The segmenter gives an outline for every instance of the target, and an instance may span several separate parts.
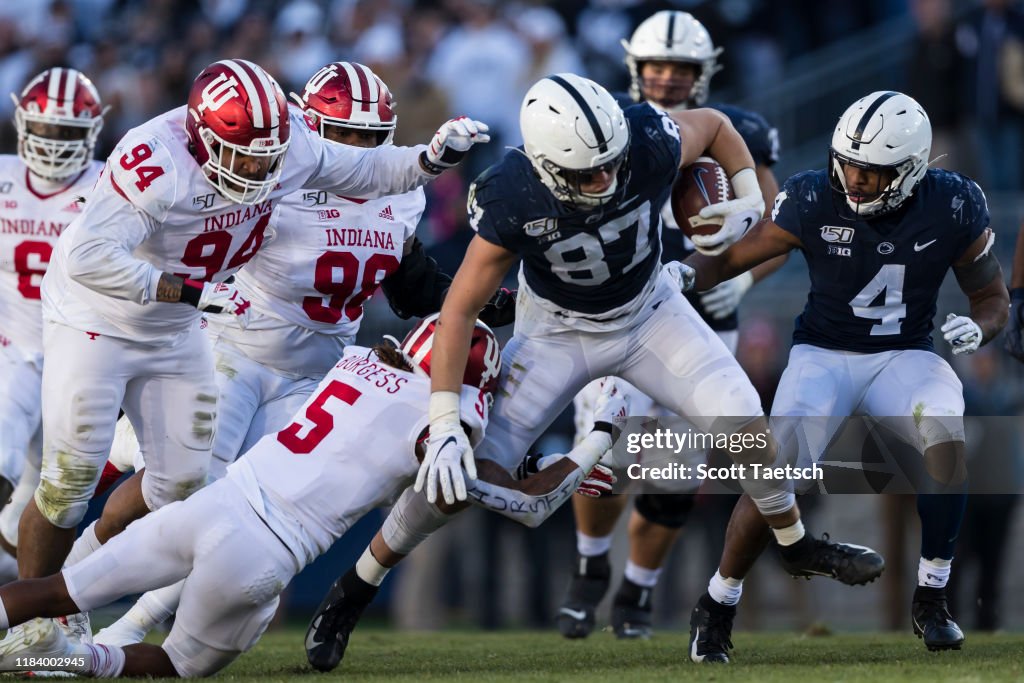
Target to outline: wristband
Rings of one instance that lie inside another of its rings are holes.
[[[194,307],[198,308],[200,300],[204,287],[204,283],[195,281],[190,279],[185,279],[182,286],[181,293],[179,301],[190,304]]]

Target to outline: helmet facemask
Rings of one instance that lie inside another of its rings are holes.
[[[62,181],[75,175],[85,169],[93,158],[93,151],[103,123],[102,114],[94,118],[77,118],[45,114],[21,106],[17,98],[12,95],[16,105],[14,118],[18,137],[18,155],[29,169],[37,176],[52,181]],[[48,127],[56,136],[41,135],[31,131],[39,125]]]
[[[264,201],[277,185],[283,169],[283,160],[291,139],[281,142],[275,138],[255,138],[247,145],[234,144],[225,140],[208,128],[201,128],[199,137],[206,149],[207,157],[202,169],[209,182],[225,197],[237,203],[251,205]],[[243,157],[255,158],[256,162],[266,168],[262,178],[249,178],[236,171],[236,167],[245,163]]]
[[[576,208],[587,209],[598,207],[610,202],[626,184],[629,176],[628,144],[617,157],[596,167],[587,169],[570,169],[559,166],[548,158],[530,159],[542,181],[552,192],[558,200]],[[597,175],[603,173],[609,173],[613,177],[607,188],[598,192],[584,191],[583,186],[592,183]]]

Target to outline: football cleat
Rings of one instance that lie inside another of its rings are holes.
[[[823,534],[822,538],[818,539],[808,535],[791,546],[778,546],[783,566],[794,578],[818,576],[827,576],[847,585],[862,585],[875,580],[884,571],[885,565],[884,559],[880,554],[869,548],[857,545],[832,542],[827,534]]]
[[[372,602],[380,588],[361,580],[353,567],[333,584],[317,610],[306,632],[305,647],[308,662],[315,670],[326,672],[331,671],[339,665],[345,654],[349,639],[366,607]]]
[[[9,630],[7,635],[0,643],[0,671],[26,671],[24,660],[43,660],[48,659],[72,661],[82,657],[81,651],[85,648],[77,648],[67,637],[64,631],[54,620],[46,618],[38,618]],[[66,666],[61,668],[85,671],[85,663],[80,667]]]
[[[733,648],[731,637],[733,622],[736,612],[736,606],[719,604],[706,592],[701,597],[691,613],[689,645],[690,659],[696,663],[729,663],[729,650]]]
[[[928,651],[960,650],[965,639],[963,632],[953,619],[948,609],[945,589],[918,586],[915,591],[912,604],[912,621],[914,634],[923,639]]]
[[[93,644],[93,635],[91,629],[91,621],[88,613],[77,613],[56,618],[55,621],[58,627],[63,631],[69,642],[73,644]]]
[[[612,625],[615,635],[621,639],[649,639],[652,635],[652,610],[651,599],[653,588],[638,585],[624,577],[613,601],[611,616]]]
[[[567,594],[556,616],[556,620],[559,631],[566,638],[574,639],[587,637],[594,630],[596,608],[604,596],[610,584],[610,566],[607,553],[589,557],[577,554],[574,561],[574,570],[568,586]]]

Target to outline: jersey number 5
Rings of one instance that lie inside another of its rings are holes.
[[[905,264],[885,264],[871,280],[849,303],[856,317],[880,321],[870,329],[870,336],[879,336],[899,334],[901,330],[901,321],[907,316],[907,306],[902,300],[905,271]],[[885,295],[882,304],[872,305],[883,291]]]
[[[309,425],[298,422],[293,422],[277,434],[278,441],[294,454],[308,454],[319,445],[322,441],[334,428],[334,416],[323,407],[329,399],[337,399],[349,405],[353,405],[362,393],[350,385],[333,379],[309,404],[305,412],[305,420],[313,425],[303,437],[299,436]]]

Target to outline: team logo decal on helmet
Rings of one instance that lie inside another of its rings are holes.
[[[291,97],[303,111],[319,134],[324,137],[326,126],[332,125],[341,127],[376,131],[378,144],[391,144],[397,126],[396,103],[386,84],[366,66],[355,62],[334,62],[321,68],[306,84],[301,95],[292,92]]]

